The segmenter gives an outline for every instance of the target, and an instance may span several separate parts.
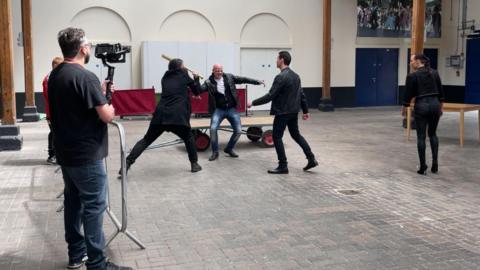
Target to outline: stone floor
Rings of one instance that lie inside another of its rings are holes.
[[[128,227],[148,248],[142,251],[123,234],[116,238],[106,251],[113,261],[139,269],[343,269],[480,269],[480,150],[477,114],[467,113],[465,146],[461,148],[458,142],[458,114],[446,112],[439,127],[440,149],[440,173],[421,176],[416,174],[417,160],[415,138],[407,142],[400,124],[399,108],[395,108],[339,109],[333,113],[313,112],[311,121],[301,122],[301,129],[317,156],[320,166],[307,174],[301,170],[306,161],[297,145],[286,135],[286,145],[291,174],[279,176],[268,175],[265,171],[275,165],[275,151],[250,142],[243,136],[236,147],[241,158],[233,159],[221,155],[217,162],[208,162],[209,151],[199,154],[203,171],[196,174],[189,173],[186,153],[182,144],[148,151],[138,159],[128,176]],[[55,212],[62,201],[54,197],[62,190],[62,179],[55,166],[45,165],[47,128],[45,120],[37,123],[19,123],[25,142],[21,152],[0,152],[0,269],[64,269],[67,262],[66,247],[63,237],[63,214]],[[120,182],[115,178],[119,162],[118,135],[111,127],[109,165],[111,204],[113,211],[120,217]],[[127,133],[127,144],[130,148],[145,132],[148,122],[142,120],[122,121]],[[109,218],[105,218],[105,230],[108,237],[115,228]],[[340,190],[358,190],[358,195],[343,195]],[[167,133],[157,141],[167,141],[175,137]],[[230,135],[221,132],[221,144],[225,143]]]

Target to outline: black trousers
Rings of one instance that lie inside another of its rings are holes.
[[[197,162],[198,160],[196,148],[194,138],[190,127],[186,126],[172,125],[166,125],[150,124],[146,134],[141,140],[137,142],[126,159],[128,163],[133,164],[137,158],[141,155],[146,148],[151,144],[165,131],[174,133],[184,141],[188,154],[189,160],[192,162]]]
[[[431,149],[432,153],[432,164],[438,164],[438,155],[439,141],[436,132],[439,121],[441,114],[441,105],[438,97],[425,97],[417,100],[416,101],[414,109],[414,115],[416,123],[417,139],[417,145],[419,158],[420,162],[420,166],[425,167],[426,165],[426,160],[425,156],[426,148],[426,142],[427,130],[429,135]]]
[[[309,159],[313,159],[314,156],[309,145],[305,139],[300,133],[298,126],[298,113],[289,114],[279,115],[275,116],[273,124],[273,139],[280,167],[281,166],[287,166],[287,159],[284,147],[282,137],[283,139],[284,132],[287,127],[291,136],[294,140],[302,149],[308,160]]]
[[[55,150],[53,140],[53,134],[51,125],[49,122],[49,131],[50,129],[48,136],[48,157],[50,158],[55,156]]]

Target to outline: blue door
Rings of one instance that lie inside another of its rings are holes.
[[[357,106],[379,106],[396,105],[397,103],[398,87],[398,49],[382,49],[358,48],[356,51],[356,102]]]
[[[377,54],[377,106],[384,106],[393,105],[397,104],[398,86],[398,49],[378,49]]]
[[[356,94],[357,106],[376,106],[376,70],[377,58],[376,49],[357,49],[356,58]]]
[[[480,104],[480,38],[472,38],[467,40],[467,47],[466,70],[465,93],[465,103],[470,104]]]

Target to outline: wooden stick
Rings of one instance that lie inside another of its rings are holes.
[[[197,73],[185,66],[186,69],[193,74],[197,74],[198,75],[200,79],[201,79],[205,78],[201,75]],[[172,58],[164,54],[162,54],[161,57],[168,61],[171,61],[172,59]]]

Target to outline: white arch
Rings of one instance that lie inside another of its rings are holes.
[[[128,42],[132,40],[130,27],[124,17],[117,12],[109,8],[98,6],[92,6],[84,9],[78,12],[70,21],[70,26],[79,27],[85,30],[87,37],[91,40],[105,41]]]
[[[277,44],[282,45],[291,44],[292,42],[291,32],[289,26],[284,19],[277,15],[272,13],[259,13],[252,16],[246,21],[242,27],[240,34],[240,40],[242,44]]]
[[[214,26],[208,18],[200,12],[192,10],[178,10],[166,17],[161,24],[159,31],[160,39],[171,41],[211,41],[216,39],[216,32]]]

